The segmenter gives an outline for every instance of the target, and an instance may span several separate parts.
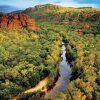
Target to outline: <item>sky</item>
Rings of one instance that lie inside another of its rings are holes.
[[[8,5],[13,6],[18,8],[23,9],[30,7],[34,7],[35,5],[42,4],[47,4],[47,3],[60,5],[68,7],[77,7],[75,8],[80,7],[89,7],[100,8],[100,0],[0,0],[0,5]]]

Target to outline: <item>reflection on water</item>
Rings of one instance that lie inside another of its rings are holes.
[[[56,96],[58,92],[64,91],[67,85],[70,81],[72,70],[70,67],[70,66],[66,58],[66,48],[64,43],[62,43],[62,56],[61,54],[62,61],[61,61],[59,66],[60,72],[59,71],[60,75],[60,76],[57,82],[56,83],[56,84],[52,90],[50,90],[47,94],[46,92],[45,98],[50,98],[55,100],[55,96]]]

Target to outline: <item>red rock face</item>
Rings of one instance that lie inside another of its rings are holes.
[[[99,21],[100,19],[100,12],[96,13],[96,16]]]
[[[15,29],[19,29],[23,27],[26,27],[33,30],[37,28],[37,26],[35,24],[35,20],[30,18],[30,17],[24,14],[17,13],[13,13],[11,14],[7,14],[3,15],[3,13],[0,18],[0,27],[3,28]]]
[[[83,26],[83,29],[89,29],[90,28],[90,24],[89,23],[85,23]]]
[[[78,23],[78,21],[77,20],[73,20],[71,23],[71,25],[77,25]]]
[[[86,19],[94,14],[88,13],[86,14],[84,14],[84,18]]]

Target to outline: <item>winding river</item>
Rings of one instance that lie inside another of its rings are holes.
[[[61,61],[59,66],[60,72],[59,71],[60,75],[60,76],[57,82],[56,83],[56,84],[53,89],[52,89],[48,92],[46,93],[45,98],[48,99],[49,98],[53,100],[54,99],[55,100],[55,98],[57,94],[58,93],[65,90],[65,89],[67,85],[70,81],[72,70],[69,63],[68,62],[66,56],[66,49],[65,44],[66,43],[62,42],[62,56],[61,54],[62,61]]]
[[[62,49],[61,47],[62,51],[62,56],[61,54],[62,61],[60,63],[59,67],[60,71],[59,69],[60,73],[59,71],[60,76],[55,84],[56,85],[52,88],[54,89],[51,89],[51,90],[47,92],[46,86],[48,82],[48,77],[47,77],[39,82],[36,86],[23,92],[24,93],[35,92],[39,90],[41,90],[45,92],[45,98],[47,99],[56,100],[57,93],[64,91],[67,85],[70,81],[72,70],[69,63],[68,62],[66,58],[66,49],[65,44],[66,43],[62,42]],[[10,100],[16,100],[17,96],[15,97],[14,97]],[[44,90],[43,88],[44,86]]]

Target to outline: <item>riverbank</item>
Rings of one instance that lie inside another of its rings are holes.
[[[66,49],[65,44],[66,43],[62,42],[62,48],[61,46],[62,54],[61,56],[62,60],[60,63],[59,68],[59,75],[60,75],[57,81],[53,87],[50,89],[52,90],[50,90],[46,93],[45,98],[47,99],[51,98],[49,99],[55,100],[58,93],[64,91],[67,85],[70,81],[72,70],[69,63],[68,62],[66,56]]]
[[[48,77],[45,78],[39,82],[36,86],[23,92],[24,93],[31,93],[35,92],[39,90],[42,92],[46,92],[47,90],[46,86],[48,82]],[[13,100],[17,100],[17,96],[12,99]]]
[[[66,49],[65,44],[66,43],[62,42],[62,47],[61,48],[62,52],[61,57],[62,59],[59,65],[59,72],[57,76],[55,78],[54,82],[49,87],[47,86],[49,78],[48,80],[48,77],[47,77],[42,80],[34,87],[23,92],[24,93],[28,94],[26,93],[32,93],[36,92],[40,90],[42,92],[44,92],[44,98],[47,99],[53,99],[51,100],[55,99],[58,93],[64,91],[66,87],[66,86],[70,81],[72,70],[69,63],[68,62],[66,56]],[[18,98],[16,97],[15,97],[11,100],[15,100]]]

